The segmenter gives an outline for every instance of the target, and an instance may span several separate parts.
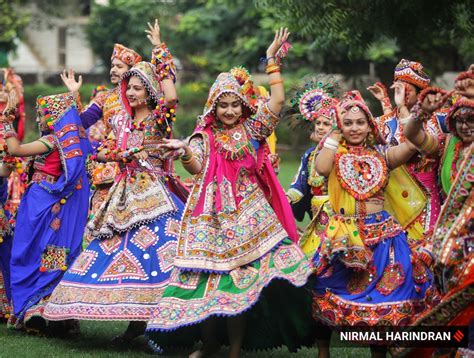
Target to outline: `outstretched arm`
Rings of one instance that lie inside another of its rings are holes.
[[[148,24],[148,29],[144,31],[147,33],[147,37],[155,47],[152,53],[152,61],[157,67],[158,74],[160,75],[162,88],[164,94],[165,104],[167,108],[173,108],[176,106],[178,98],[174,82],[175,82],[175,67],[172,61],[172,57],[165,43],[161,43],[161,38],[160,27],[157,19],[155,19],[154,25]]]
[[[438,138],[425,132],[423,125],[424,121],[429,120],[433,112],[442,107],[443,104],[450,94],[437,88],[427,88],[420,93],[418,101],[413,107],[408,121],[404,127],[404,136],[422,151],[430,153],[438,148]]]
[[[387,160],[389,169],[394,169],[404,164],[409,161],[412,156],[417,152],[417,148],[414,144],[409,141],[406,141],[398,145],[391,147],[387,149]]]
[[[271,95],[268,104],[269,109],[274,113],[278,115],[284,105],[285,97],[283,82],[280,71],[280,66],[275,61],[275,56],[280,48],[287,40],[290,34],[287,28],[281,28],[275,32],[274,39],[266,51],[267,63],[266,71],[269,76],[269,82]]]
[[[180,156],[181,162],[183,166],[189,173],[193,175],[197,174],[201,172],[203,168],[203,141],[201,137],[193,137],[188,145],[183,141],[175,139],[163,139],[163,143],[157,146],[162,150],[165,155],[170,152],[175,151],[181,151],[185,153]]]

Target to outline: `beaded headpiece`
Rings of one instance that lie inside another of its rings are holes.
[[[334,84],[329,83],[329,81],[310,80],[304,84],[303,88],[296,91],[295,96],[290,101],[290,105],[295,113],[297,113],[298,119],[310,122],[321,116],[325,117],[332,120],[335,118],[335,107],[339,102],[335,97],[336,88]]]
[[[156,73],[156,67],[152,64],[150,62],[142,61],[133,66],[132,68],[123,74],[120,84],[122,98],[125,98],[125,94],[128,82],[131,76],[137,76],[141,81],[146,88],[149,94],[157,104],[160,103],[162,96],[161,88],[160,84],[159,79]]]
[[[72,92],[68,92],[66,93],[47,96],[42,96],[38,97],[37,102],[37,111],[40,116],[39,120],[41,122],[45,121],[48,127],[52,130],[55,123],[56,123],[60,120],[62,115],[72,106],[77,106],[74,96]]]
[[[361,95],[359,91],[353,90],[345,93],[342,98],[340,103],[340,107],[347,111],[363,111],[366,115],[376,140],[380,144],[385,144],[385,141],[372,114],[369,109]],[[337,125],[340,130],[342,127],[342,118],[337,117]]]
[[[422,89],[426,88],[430,83],[430,79],[424,71],[421,63],[402,59],[397,65],[395,69],[394,76],[394,81],[402,81],[413,84],[415,86]]]
[[[130,66],[133,66],[142,60],[142,57],[136,52],[135,51],[120,44],[116,43],[114,46],[113,52],[111,58],[112,61],[115,57]]]
[[[456,100],[454,104],[450,108],[446,117],[446,124],[448,129],[451,133],[456,134],[456,125],[455,127],[456,116],[460,114],[469,113],[474,117],[474,101],[469,99],[465,97],[461,97],[460,99]]]
[[[263,96],[253,85],[250,75],[246,69],[242,67],[235,67],[229,72],[220,73],[210,89],[208,98],[204,107],[202,116],[198,116],[197,128],[201,129],[207,126],[214,119],[211,115],[215,108],[218,98],[225,94],[234,94],[241,100],[243,108],[243,117],[246,118],[255,113],[258,100]]]

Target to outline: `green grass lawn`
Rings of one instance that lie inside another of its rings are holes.
[[[127,322],[104,322],[82,321],[81,326],[81,335],[65,339],[40,337],[32,336],[19,332],[8,330],[4,324],[0,324],[0,357],[14,358],[19,357],[98,357],[102,358],[111,357],[143,357],[152,355],[146,345],[146,340],[142,337],[125,347],[114,347],[110,345],[110,341],[113,337],[122,333],[127,326]],[[303,349],[294,354],[290,354],[285,348],[266,352],[252,353],[244,353],[242,357],[249,358],[278,357],[278,358],[289,357],[317,358],[317,349]],[[287,189],[298,167],[299,163],[295,154],[295,160],[283,160],[278,177],[284,189]],[[365,348],[331,348],[332,357],[370,357],[369,350]],[[191,352],[171,352],[164,357],[184,357]],[[176,170],[183,178],[187,176],[181,165],[177,163]],[[227,350],[223,349],[218,356],[224,356]],[[307,224],[307,220],[301,225]]]
[[[115,347],[110,344],[110,340],[115,336],[123,332],[127,326],[127,322],[104,322],[82,321],[81,326],[81,331],[80,335],[66,339],[33,336],[7,329],[5,325],[0,325],[0,357],[18,358],[23,357],[96,357],[102,358],[123,357],[136,357],[157,356],[148,349],[145,338],[141,337],[125,347]],[[247,352],[243,353],[243,358],[255,358],[274,357],[279,358],[290,357],[313,358],[317,357],[317,348],[304,348],[293,354],[282,348],[276,350],[261,352]],[[361,358],[370,356],[368,348],[331,348],[331,356],[336,357]],[[187,351],[172,351],[162,357],[185,357],[191,352]],[[225,346],[217,357],[225,357],[227,352]]]

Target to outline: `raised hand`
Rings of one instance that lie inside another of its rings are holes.
[[[147,32],[147,37],[154,46],[160,46],[162,42],[161,41],[160,27],[157,19],[156,18],[153,26],[149,23],[147,23],[149,29],[145,30],[146,34]]]
[[[388,97],[388,94],[385,86],[380,82],[376,82],[371,86],[367,87],[367,89],[378,101],[382,101],[385,97]]]
[[[82,76],[80,75],[79,74],[77,82],[75,78],[75,74],[74,70],[70,69],[68,70],[70,71],[63,70],[62,74],[60,74],[60,76],[64,84],[68,89],[71,92],[78,92],[79,90],[82,85]]]
[[[274,57],[276,53],[277,53],[281,46],[288,38],[290,34],[290,33],[287,28],[282,28],[278,29],[275,33],[274,39],[268,48],[266,52],[266,54],[267,58]]]
[[[3,114],[5,115],[9,114],[14,113],[18,104],[18,98],[15,90],[12,90],[8,93],[7,104],[4,110],[3,109]]]
[[[424,112],[428,113],[432,113],[438,109],[441,108],[448,98],[452,93],[452,92],[448,93],[445,91],[437,91],[439,92],[434,92],[428,93],[423,97],[421,99],[421,108]]]
[[[406,106],[405,99],[406,89],[403,83],[399,81],[397,81],[393,83],[393,84],[390,88],[394,89],[395,92],[394,97],[395,103],[399,108],[405,106]]]

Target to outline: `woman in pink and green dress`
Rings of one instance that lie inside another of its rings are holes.
[[[185,154],[180,158],[186,170],[195,175],[195,181],[182,218],[172,278],[147,327],[148,336],[161,345],[164,333],[179,329],[186,335],[184,327],[201,324],[203,347],[190,356],[201,357],[217,351],[221,342],[225,340],[225,328],[217,330],[219,324],[226,322],[231,358],[240,356],[241,347],[259,349],[277,347],[285,343],[293,351],[302,343],[311,344],[311,339],[305,340],[311,332],[309,316],[309,298],[306,290],[297,288],[305,284],[312,271],[310,263],[296,243],[298,239],[290,206],[269,162],[266,139],[273,131],[278,122],[278,116],[284,101],[284,92],[277,52],[288,36],[287,30],[280,29],[267,51],[269,82],[271,90],[270,100],[259,104],[247,72],[240,67],[219,75],[210,90],[208,100],[188,145],[180,141],[169,141],[161,147],[166,150],[183,149]]]

